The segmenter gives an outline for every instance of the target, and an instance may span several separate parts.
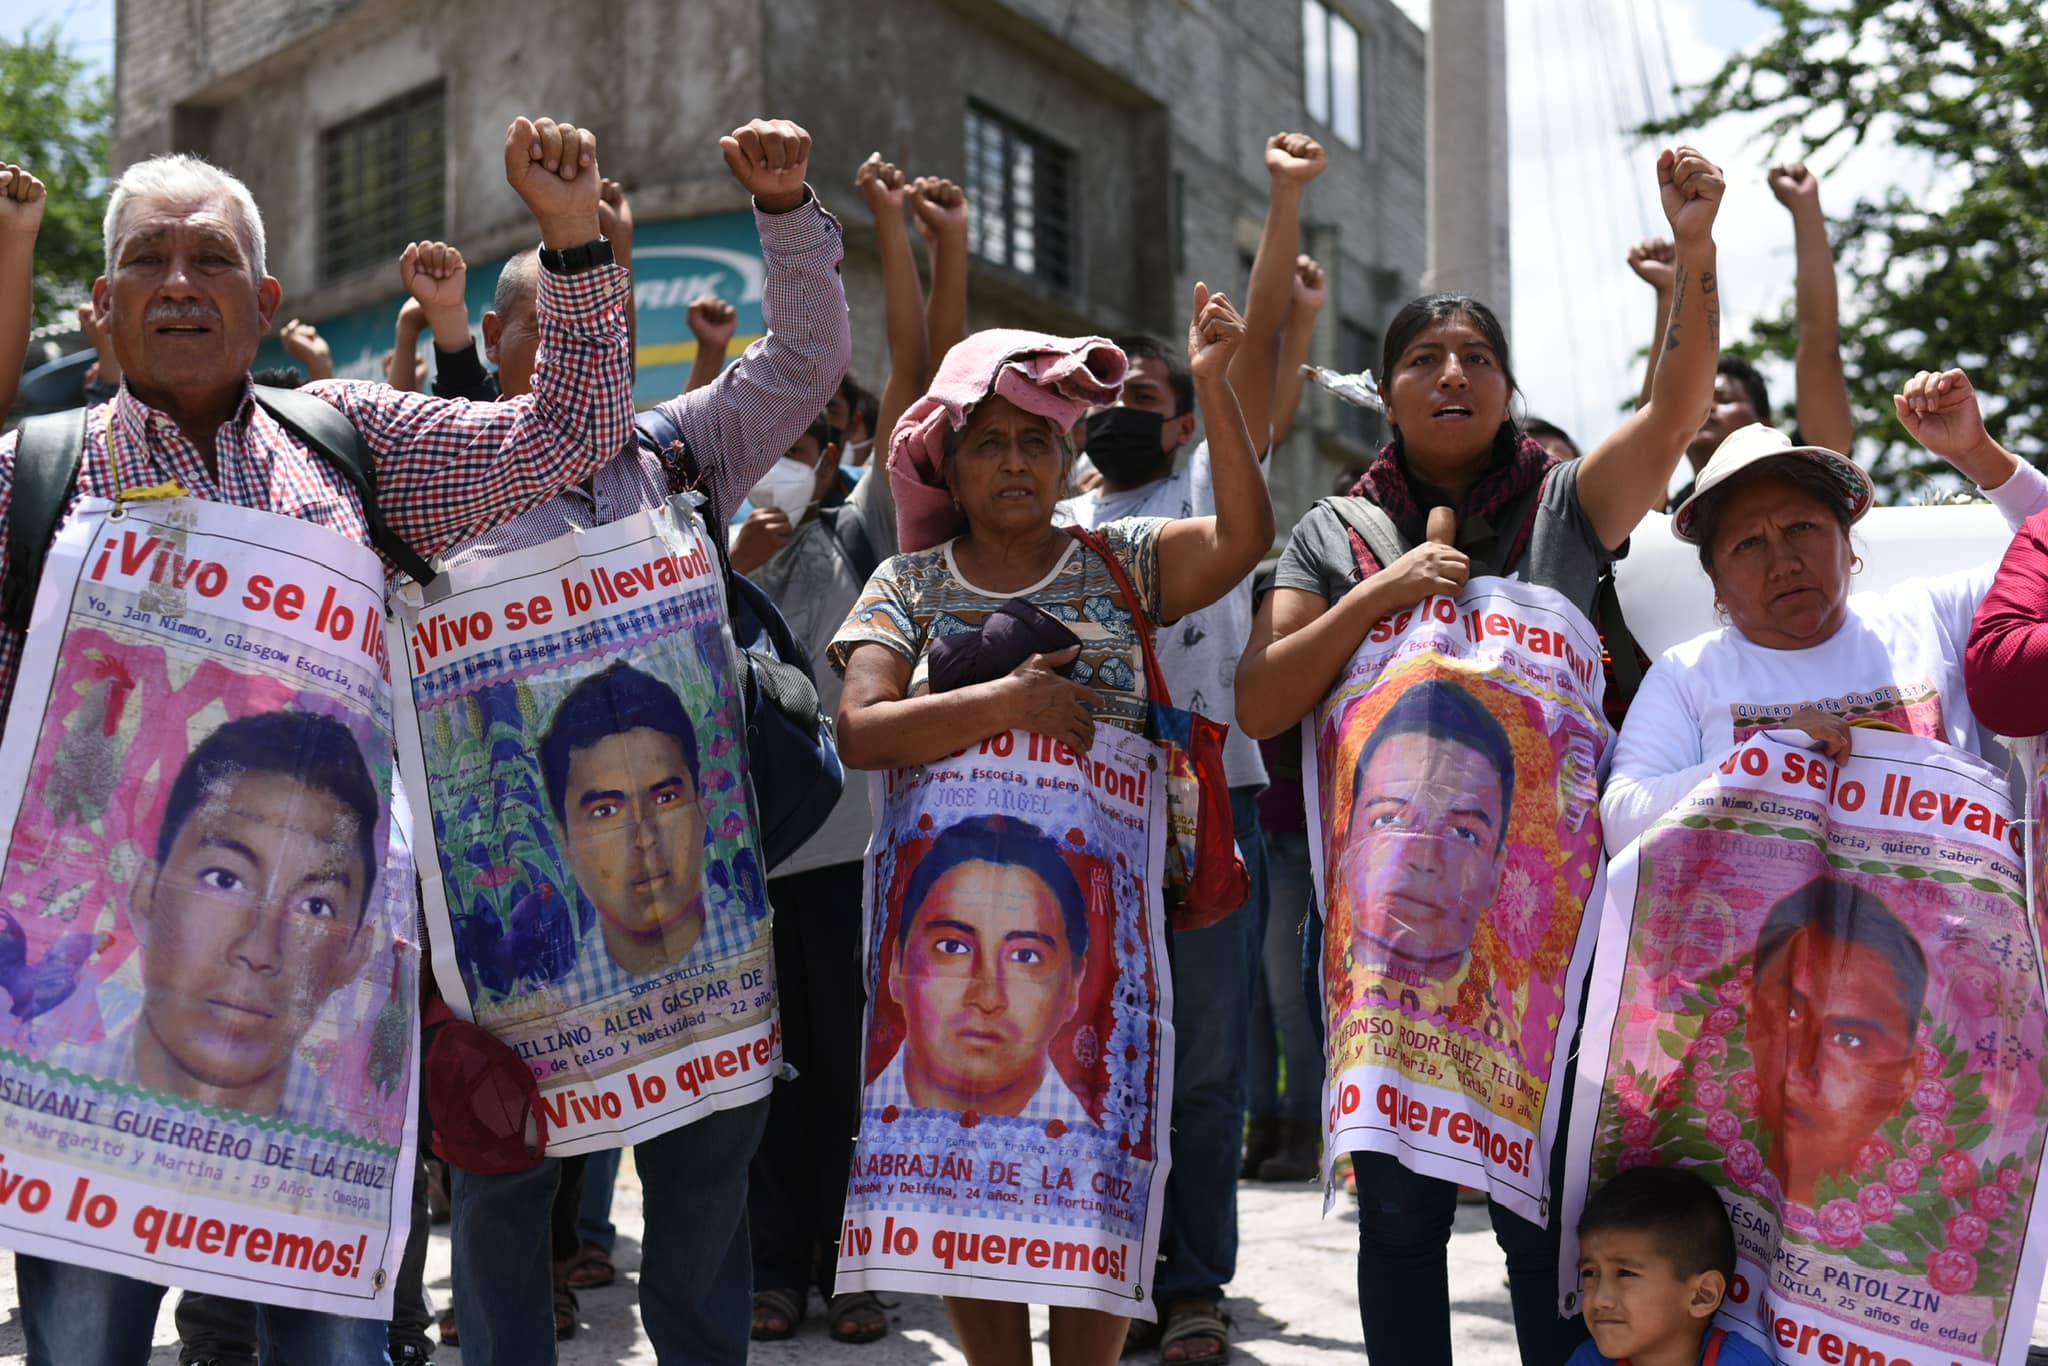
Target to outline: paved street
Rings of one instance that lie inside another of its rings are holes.
[[[1314,1366],[1359,1360],[1362,1356],[1355,1304],[1356,1210],[1345,1200],[1323,1219],[1318,1194],[1310,1188],[1245,1185],[1239,1188],[1242,1240],[1238,1277],[1226,1306],[1237,1322],[1236,1360],[1275,1366]],[[1518,1366],[1502,1261],[1483,1207],[1460,1206],[1450,1249],[1455,1357],[1460,1366]],[[965,1361],[951,1343],[940,1302],[922,1297],[890,1295],[892,1335],[875,1345],[845,1346],[829,1340],[814,1299],[812,1316],[791,1342],[755,1345],[752,1360],[762,1366],[914,1366]],[[639,1187],[629,1164],[621,1178],[615,1214],[623,1233],[617,1260],[623,1274],[615,1287],[583,1295],[582,1330],[560,1350],[560,1366],[654,1366],[655,1355],[640,1335],[633,1277],[638,1268]],[[23,1341],[14,1296],[11,1259],[0,1257],[0,1301],[9,1307],[0,1329],[0,1363],[22,1363]],[[435,1230],[427,1278],[438,1303],[445,1303],[449,1287],[449,1256],[445,1225]],[[175,1366],[175,1338],[167,1296],[150,1365]],[[461,1366],[462,1353],[443,1347],[434,1358],[441,1366]],[[2036,1321],[2034,1341],[2048,1343],[2048,1316]],[[1043,1313],[1038,1315],[1039,1361],[1046,1361]]]

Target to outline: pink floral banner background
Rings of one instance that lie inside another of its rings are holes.
[[[2001,777],[1967,754],[1932,741],[1859,729],[1845,767],[1769,732],[1744,741],[1699,788],[1610,865],[1587,1009],[1566,1184],[1562,1305],[1576,1312],[1575,1223],[1588,1191],[1629,1166],[1691,1166],[1722,1191],[1737,1234],[1739,1268],[1722,1319],[1772,1348],[1780,1361],[2023,1362],[2044,1263],[2036,1206],[2042,1150],[2048,1031],[2038,939],[2027,911],[2026,837]]]

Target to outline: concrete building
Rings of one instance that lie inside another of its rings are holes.
[[[320,322],[347,373],[372,373],[400,299],[395,256],[413,238],[445,237],[472,261],[472,310],[482,313],[499,260],[530,242],[532,228],[502,178],[502,131],[522,111],[564,117],[598,130],[603,171],[630,186],[636,217],[642,403],[676,391],[694,350],[683,320],[689,297],[708,284],[741,305],[740,340],[760,331],[758,251],[743,197],[724,170],[715,138],[755,114],[795,118],[815,135],[811,182],[846,225],[857,378],[878,389],[886,359],[872,232],[851,177],[869,151],[967,186],[977,213],[969,324],[1182,334],[1197,278],[1240,296],[1265,209],[1264,139],[1274,131],[1307,129],[1331,148],[1332,166],[1310,190],[1306,244],[1332,271],[1315,360],[1349,370],[1377,363],[1378,331],[1425,271],[1425,35],[1389,0],[776,0],[586,0],[566,8],[533,0],[119,0],[115,166],[163,150],[194,150],[242,175],[267,213],[270,270],[285,283],[284,314]],[[1273,477],[1284,528],[1376,434],[1361,417],[1314,393]]]

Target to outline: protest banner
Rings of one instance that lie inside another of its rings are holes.
[[[414,705],[399,716],[400,760],[414,793],[425,900],[437,980],[450,1006],[514,1048],[538,1079],[552,1153],[566,1155],[622,1146],[767,1095],[780,1055],[764,888],[720,564],[689,507],[678,502],[518,552],[457,562],[424,591],[410,583],[400,591],[392,644]]]
[[[1550,1214],[1549,1154],[1561,1115],[1553,1077],[1560,1045],[1567,1044],[1591,938],[1580,931],[1603,864],[1596,787],[1612,734],[1600,711],[1603,682],[1599,637],[1581,613],[1553,589],[1495,578],[1473,579],[1458,598],[1433,597],[1378,622],[1305,725],[1304,778],[1312,861],[1326,920],[1322,977],[1329,1044],[1325,1096],[1325,1201],[1334,1190],[1334,1155],[1359,1150],[1390,1153],[1414,1171],[1488,1191],[1497,1202],[1540,1225]]]
[[[1568,1313],[1576,1305],[1574,1225],[1588,1189],[1632,1165],[1687,1165],[1717,1187],[1729,1207],[1739,1257],[1722,1320],[1770,1346],[1778,1360],[1925,1366],[2024,1362],[2048,1248],[2036,1222],[2048,1078],[2048,1000],[2022,878],[2024,836],[2001,776],[1967,753],[1926,739],[1857,729],[1851,761],[1838,767],[1794,731],[1763,732],[1743,742],[1683,801],[1612,862],[1601,914],[1572,1121],[1560,1293]]]
[[[372,550],[303,521],[204,501],[167,498],[123,504],[83,500],[61,530],[47,561],[0,750],[0,985],[10,1004],[0,1023],[0,1242],[25,1253],[258,1302],[387,1318],[410,1213],[418,984],[407,817],[394,792],[382,566]]]
[[[1041,735],[1009,731],[939,763],[872,776],[877,827],[867,858],[865,1085],[840,1247],[837,1289],[885,1289],[1080,1307],[1151,1319],[1149,1288],[1162,1214],[1173,1048],[1161,881],[1165,833],[1159,747],[1140,736],[1103,724],[1085,755]]]

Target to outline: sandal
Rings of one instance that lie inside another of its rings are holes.
[[[1221,1363],[1229,1356],[1229,1318],[1218,1305],[1201,1302],[1187,1302],[1168,1310],[1160,1342],[1163,1359],[1171,1363]],[[1198,1342],[1214,1342],[1214,1351],[1186,1352],[1179,1356],[1168,1355],[1177,1344],[1187,1344],[1191,1347]]]
[[[871,1291],[856,1291],[831,1296],[827,1303],[828,1333],[834,1341],[850,1344],[864,1344],[878,1340],[888,1334],[888,1324],[885,1306]],[[873,1316],[872,1321],[864,1325],[860,1321],[869,1314]]]
[[[568,1263],[564,1278],[568,1287],[578,1291],[605,1288],[615,1284],[617,1273],[608,1251],[594,1243],[585,1241]]]
[[[1125,1341],[1120,1354],[1126,1356],[1150,1350],[1158,1345],[1163,1333],[1162,1325],[1155,1320],[1134,1318],[1128,1321]]]
[[[459,1339],[455,1309],[452,1306],[440,1313],[435,1324],[440,1345],[459,1349]]]
[[[753,1292],[751,1339],[757,1341],[781,1341],[793,1338],[806,1313],[806,1296],[797,1291],[762,1289]]]
[[[553,1292],[553,1315],[555,1338],[557,1342],[569,1341],[575,1337],[578,1329],[578,1313],[580,1306],[575,1292],[566,1285],[558,1282]]]

